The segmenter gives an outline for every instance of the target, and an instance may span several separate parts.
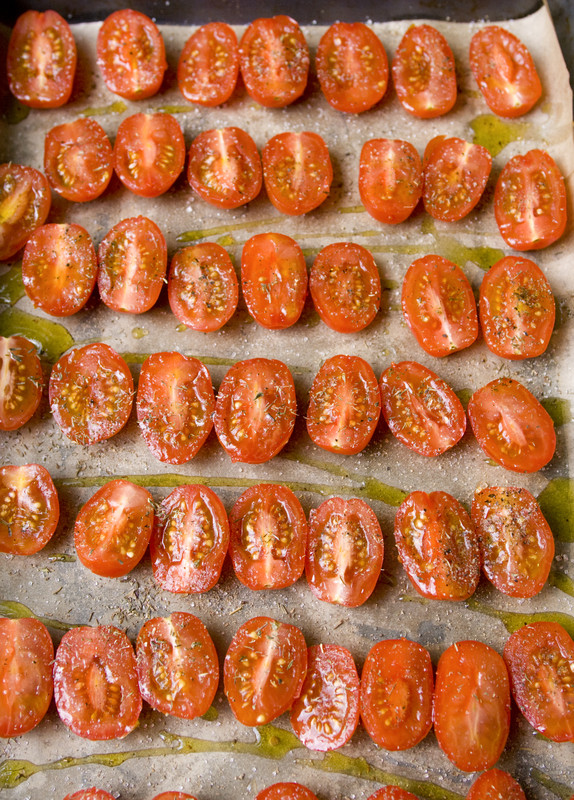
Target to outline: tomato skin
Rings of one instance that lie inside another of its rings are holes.
[[[29,464],[20,466],[0,465],[0,551],[17,555],[31,555],[41,550],[53,536],[59,520],[59,501],[56,489],[49,473],[44,467],[36,464]]]
[[[377,643],[370,650],[365,661],[361,678],[361,719],[369,735],[378,746],[390,751],[402,751],[415,746],[427,735],[432,726],[434,681],[431,658],[427,650],[417,643],[406,639],[389,639]]]
[[[166,791],[168,792],[163,792],[155,796],[152,800],[196,800],[196,798],[189,794],[181,792],[173,791]]]
[[[467,772],[489,769],[497,762],[505,746],[510,726],[510,685],[508,673],[504,660],[497,652],[482,642],[469,640],[457,642],[445,650],[439,660],[436,673],[434,713],[434,729],[440,747],[452,763],[460,769]]]
[[[63,800],[115,800],[115,796],[104,790],[94,787],[86,789],[83,789],[68,795]]]
[[[42,397],[44,378],[41,363],[34,344],[23,336],[0,337],[0,430],[6,431],[18,429],[31,419],[38,407]]]
[[[64,123],[53,128],[46,134],[44,149],[44,170],[50,186],[61,196],[69,201],[84,202],[94,200],[103,194],[111,179],[113,172],[112,146],[102,126],[92,118],[81,118],[71,122]]]
[[[387,785],[374,792],[367,800],[418,800],[417,797],[408,791],[396,786],[391,785]]]
[[[419,155],[413,145],[406,141],[379,138],[366,141],[362,147],[359,165],[359,191],[362,202],[369,214],[378,221],[388,224],[399,224],[409,217],[417,205],[422,195],[423,181],[422,163]]]
[[[260,791],[254,800],[317,800],[316,795],[307,787],[301,784],[293,782],[280,782],[271,785]]]
[[[227,23],[213,22],[201,26],[190,36],[183,48],[178,62],[177,79],[179,88],[183,96],[188,100],[203,106],[214,107],[225,103],[232,95],[236,86],[239,70],[239,47],[236,33]]]
[[[505,800],[526,800],[526,797],[521,787],[513,777],[507,772],[496,768],[492,768],[482,774],[475,780],[466,796],[466,800],[500,800],[501,797]]]
[[[31,167],[9,163],[0,165],[0,261],[7,261],[25,245],[32,232],[44,223],[48,216],[51,205],[51,195],[49,183],[42,173]]]
[[[465,217],[478,203],[485,189],[492,166],[492,157],[486,148],[477,144],[472,144],[460,138],[439,136],[432,140],[427,147],[424,158],[424,183],[422,195],[425,209],[433,218],[443,221],[457,221]]]

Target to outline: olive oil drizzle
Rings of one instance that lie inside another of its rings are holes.
[[[548,580],[548,583],[561,591],[573,597],[574,597],[574,581],[565,573],[559,570],[553,569],[550,573]]]
[[[7,308],[0,315],[0,335],[7,337],[14,335],[22,335],[41,346],[43,355],[49,362],[54,362],[75,343],[73,338],[67,329],[61,324],[29,314],[16,308]]]
[[[563,612],[555,612],[549,611],[529,613],[524,613],[499,610],[491,607],[472,597],[465,601],[465,606],[469,609],[476,612],[499,619],[504,625],[509,633],[513,633],[521,628],[525,625],[540,621],[551,622],[556,622],[563,626],[570,636],[574,638],[574,617]]]
[[[0,600],[0,617],[5,617],[11,619],[17,619],[32,618],[40,621],[47,627],[66,632],[76,627],[80,627],[81,624],[75,623],[69,623],[54,619],[38,615],[25,605],[16,601],[4,600]]]
[[[25,291],[22,279],[22,275],[21,266],[13,266],[0,276],[0,303],[5,303],[9,305],[13,305],[25,295]]]
[[[117,100],[108,105],[97,107],[87,107],[80,112],[80,115],[84,117],[103,116],[110,114],[123,114],[127,109],[127,104],[122,100]]]
[[[551,480],[537,498],[538,502],[555,538],[561,542],[570,543],[574,542],[574,479],[567,477],[559,477]]]
[[[568,800],[572,795],[572,788],[555,781],[540,770],[534,767],[531,771],[531,776],[540,784],[551,791],[561,799],[559,800]]]
[[[533,127],[531,123],[503,120],[493,114],[483,114],[474,118],[470,123],[473,133],[473,143],[484,146],[493,158],[499,154],[509,144],[515,141],[519,141],[527,137]]]

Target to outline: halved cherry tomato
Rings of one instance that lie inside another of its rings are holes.
[[[413,145],[406,141],[379,138],[366,141],[361,149],[358,186],[361,199],[368,213],[378,221],[388,224],[397,224],[406,220],[417,205],[422,195],[423,182],[422,163],[419,155]]]
[[[304,35],[296,21],[284,14],[270,18],[258,18],[248,26],[241,39],[239,46],[241,75],[248,93],[254,100],[266,107],[281,107],[291,104],[302,95],[306,87],[310,62],[309,51]]]
[[[137,393],[137,418],[144,439],[156,458],[164,463],[179,464],[185,463],[195,456],[207,438],[213,426],[213,415],[215,408],[215,399],[210,375],[207,369],[198,359],[175,352],[151,354],[144,362],[140,374]]]
[[[414,261],[408,269],[404,279],[402,290],[402,309],[406,321],[421,347],[432,356],[442,357],[472,345],[478,336],[478,318],[475,299],[471,285],[461,268],[454,263],[438,255],[427,255]]]
[[[149,491],[126,480],[117,479],[110,481],[100,488],[81,508],[76,518],[74,529],[74,542],[78,558],[85,567],[97,575],[113,578],[128,574],[142,559],[147,549],[154,521],[153,499]]]
[[[216,649],[207,629],[200,619],[187,612],[176,612],[167,617],[156,617],[147,621],[139,631],[136,646],[136,653],[139,684],[142,697],[153,708],[163,713],[190,720],[206,713],[214,699],[219,683],[219,663]]]
[[[534,728],[546,737],[557,742],[574,741],[574,685],[572,681],[572,666],[574,662],[574,641],[560,624],[552,622],[535,622],[524,626],[510,636],[504,648],[504,656],[510,675],[513,697],[523,715]]]
[[[35,306],[54,316],[69,316],[76,313],[83,308],[89,299],[95,286],[98,268],[96,252],[90,235],[82,226],[72,223],[54,223],[41,226],[30,235],[26,244],[22,261],[22,279],[26,293]]]
[[[496,25],[490,25],[476,32],[471,39],[469,54],[470,65],[479,88],[489,108],[496,114],[503,117],[518,117],[528,112],[538,101],[542,93],[542,86],[534,62],[528,49],[514,34]]]
[[[322,137],[313,132],[287,132],[278,134],[269,139],[262,151],[263,178],[268,196],[273,205],[282,213],[297,216],[310,212],[323,203],[328,196],[333,178],[333,170],[328,148]]]
[[[180,91],[187,100],[205,106],[212,107],[222,104],[228,100],[235,90],[239,71],[239,49],[237,37],[233,28],[223,22],[213,22],[201,26],[190,36],[183,48],[178,62],[177,79]]]
[[[65,199],[77,202],[91,201],[103,194],[111,179],[113,172],[112,146],[102,126],[92,118],[81,118],[71,122],[64,123],[53,128],[46,134],[44,149],[44,170],[51,187]]]
[[[480,554],[477,535],[470,517],[462,505],[450,494],[440,491],[430,492],[414,491],[403,501],[395,517],[394,529],[399,558],[411,582],[420,594],[426,597],[443,600],[464,601],[474,593],[480,577]]]
[[[425,456],[436,456],[453,447],[462,437],[466,428],[466,418],[463,406],[451,387],[443,380],[428,368],[416,362],[404,361],[390,366],[381,375],[380,383],[382,411],[391,432],[397,439],[411,449]]]
[[[418,800],[418,798],[409,791],[393,785],[387,785],[374,792],[367,800]]]
[[[352,655],[345,647],[334,644],[320,644],[308,648],[308,665],[306,677],[300,694],[291,708],[291,724],[295,733],[305,747],[318,751],[330,751],[343,746],[352,738],[359,721],[359,677]]]
[[[24,246],[33,231],[44,223],[48,216],[51,205],[51,195],[49,183],[43,174],[34,168],[10,163],[0,164],[0,261],[7,261]]]
[[[481,641],[458,641],[445,650],[439,660],[436,673],[434,713],[434,730],[440,747],[452,763],[463,771],[472,772],[491,768],[498,760],[506,744],[510,725],[510,685],[508,671],[502,656]]]
[[[445,38],[440,32],[430,25],[423,24],[409,26],[400,42],[392,61],[392,72],[395,89],[398,97],[404,108],[410,113],[418,117],[427,119],[443,115],[450,111],[456,102],[457,92],[454,57],[452,51]]]
[[[511,378],[498,378],[479,389],[472,395],[468,405],[468,415],[475,437],[485,453],[506,469],[518,472],[535,472],[543,468],[553,457],[556,445],[556,436],[552,419],[546,410],[524,385]]]
[[[53,692],[52,664],[54,657],[54,648],[49,632],[43,623],[33,618],[12,619],[0,618],[0,737],[5,738],[14,737],[27,733],[38,725],[45,715],[49,707]]]
[[[249,619],[240,627],[232,639],[224,661],[224,690],[234,716],[244,725],[255,726],[267,724],[289,709],[300,693],[307,669],[307,649],[304,636],[298,627],[263,616]]]
[[[125,361],[107,344],[98,343],[73,349],[59,359],[52,369],[49,385],[49,401],[54,418],[65,435],[78,444],[88,445],[110,438],[122,429],[130,416],[134,389],[132,376]]]
[[[245,131],[235,126],[204,131],[195,138],[190,146],[187,176],[191,187],[204,201],[219,208],[232,209],[242,206],[256,198],[262,188],[262,169],[260,156],[252,137]]]
[[[184,248],[176,252],[171,262],[168,280],[168,298],[172,312],[183,324],[192,329],[207,332],[217,331],[231,319],[237,307],[239,294],[238,281],[233,264],[226,250],[219,244],[211,242],[202,243]]]
[[[378,267],[371,253],[361,245],[349,242],[338,242],[327,245],[317,255],[310,271],[309,288],[314,305],[324,323],[334,330],[341,333],[353,333],[364,329],[371,323],[380,308],[381,288]]]
[[[57,492],[51,477],[45,468],[34,463],[20,466],[0,466],[0,552],[22,555],[30,555],[39,551],[46,545],[55,532],[59,518],[59,502]]]
[[[81,790],[65,796],[64,800],[115,800],[115,796],[104,790],[93,787]]]
[[[101,242],[98,249],[98,273],[97,278],[99,294],[103,302],[113,310],[134,313],[142,313],[153,307],[159,296],[164,282],[167,265],[167,245],[162,232],[155,222],[142,215],[121,220],[107,234]]]
[[[23,336],[0,337],[0,430],[6,431],[18,429],[31,419],[39,406],[42,396],[44,380],[42,368],[35,345]]]
[[[305,568],[306,577],[313,594],[322,601],[355,608],[364,603],[375,589],[382,567],[384,552],[384,541],[379,522],[374,512],[366,502],[357,498],[346,499],[334,497],[325,501],[310,513],[309,526],[309,536]]]
[[[289,439],[294,428],[296,412],[296,396],[292,374],[282,361],[262,358],[255,358],[238,362],[228,370],[220,386],[216,402],[214,425],[218,439],[233,461],[248,463],[262,463],[269,460],[281,450]]]
[[[165,498],[157,511],[150,547],[150,553],[154,578],[164,590],[176,593],[198,593],[210,590],[218,581],[229,544],[229,525],[226,511],[219,497],[209,487],[198,485],[184,485],[176,488]]]
[[[431,658],[427,650],[418,643],[405,639],[388,639],[375,644],[368,653],[361,676],[361,719],[369,735],[378,746],[391,751],[406,750],[418,744],[428,733],[432,726],[433,700],[433,672]]]
[[[389,73],[388,59],[383,45],[372,29],[361,22],[350,23],[336,22],[328,28],[321,38],[317,49],[316,60],[316,70],[322,90],[330,105],[341,112],[359,113],[370,109],[380,101],[386,92]]]
[[[173,791],[166,791],[168,792],[163,792],[155,796],[152,800],[196,800],[196,798],[189,794],[181,792]]]
[[[438,136],[427,145],[424,158],[424,183],[422,195],[425,209],[433,218],[443,221],[457,221],[466,216],[478,203],[485,189],[492,166],[492,157],[486,148],[481,145],[473,144],[456,137]]]
[[[138,685],[135,654],[132,645],[124,632],[113,626],[84,627],[76,627],[65,633],[57,649],[54,665],[54,694],[57,710],[61,720],[73,733],[90,740],[106,740],[124,737],[136,727],[142,706],[142,701]]]
[[[567,219],[567,208],[566,189],[564,179],[556,163],[548,153],[539,149],[534,149],[523,155],[518,155],[511,158],[501,172],[495,187],[494,204],[495,217],[502,237],[509,246],[518,251],[535,250],[545,248],[560,238],[565,231]]]
[[[105,19],[98,33],[97,42],[97,63],[108,89],[112,92],[130,100],[138,100],[151,97],[159,91],[167,65],[163,39],[155,23],[143,13],[130,9],[124,9],[113,12]]]
[[[7,62],[7,72],[10,89],[14,96],[25,105],[35,108],[53,108],[62,106],[69,100],[72,90],[76,67],[77,55],[76,44],[69,25],[54,9],[43,12],[28,10],[19,17],[12,31],[8,47]]]
[[[260,791],[254,800],[317,800],[316,795],[307,787],[301,784],[293,782],[279,782],[271,785]]]
[[[323,363],[312,384],[306,416],[307,431],[313,442],[324,449],[333,452],[346,454],[355,454],[363,450],[372,438],[380,418],[380,393],[377,380],[371,366],[359,356],[336,355],[328,359]]]
[[[509,773],[499,769],[493,768],[483,773],[475,780],[466,796],[466,800],[500,800],[502,797],[505,800],[526,800],[526,797],[521,787],[517,782]]]
[[[298,499],[290,489],[285,486],[274,484],[260,484],[249,488],[236,501],[230,513],[230,554],[235,572],[240,582],[254,590],[283,588],[294,584],[301,576],[304,570],[308,528],[306,516]]]
[[[521,359],[535,357],[545,352],[551,337],[555,320],[555,304],[551,288],[544,274],[535,262],[523,257],[506,256],[492,266],[483,278],[480,289],[479,311],[481,327],[486,344],[492,352],[504,358]]]
[[[303,310],[307,294],[308,279],[305,258],[299,244],[290,237],[279,233],[263,233],[251,237],[244,245],[241,258],[241,279],[243,295],[249,312],[260,325],[271,330],[284,329],[296,323]]]

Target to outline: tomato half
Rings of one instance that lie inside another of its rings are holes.
[[[51,205],[51,195],[49,183],[43,174],[31,167],[8,163],[0,165],[0,261],[6,261],[16,254],[26,243],[32,232],[44,223],[48,216]]]
[[[346,499],[334,497],[327,500],[311,511],[309,521],[309,536],[305,568],[306,578],[313,594],[320,600],[348,607],[355,607],[364,603],[375,589],[382,567],[384,552],[384,541],[379,522],[374,512],[366,502],[357,498]]]
[[[411,449],[425,456],[436,456],[451,448],[461,440],[466,428],[466,418],[463,406],[451,387],[431,370],[420,364],[408,361],[392,364],[382,373],[380,383],[382,411],[391,432],[400,441]]]
[[[207,629],[200,619],[187,612],[176,612],[167,617],[155,617],[147,621],[139,631],[136,646],[136,654],[139,685],[143,700],[162,713],[190,720],[206,713],[214,699],[219,683],[219,663],[216,649]]]
[[[34,463],[20,466],[0,466],[0,552],[22,555],[30,555],[39,551],[46,545],[55,532],[59,518],[59,502],[57,492],[51,477],[45,468]]]
[[[104,790],[93,787],[81,790],[65,796],[64,800],[115,800],[115,796]]]
[[[511,378],[500,378],[492,381],[472,394],[467,410],[470,422],[475,436],[480,446],[487,455],[506,469],[518,472],[535,472],[543,468],[553,457],[556,445],[556,436],[552,419],[546,410],[524,385]]]
[[[363,246],[349,242],[338,242],[327,245],[317,255],[311,269],[309,279],[309,287],[314,306],[324,323],[334,330],[341,333],[353,333],[364,329],[371,323],[380,308],[381,290],[379,271],[372,254]]]
[[[65,633],[57,649],[54,664],[54,694],[57,710],[61,720],[73,733],[90,740],[106,740],[124,737],[136,727],[142,706],[142,701],[138,685],[135,654],[132,645],[124,632],[113,626],[84,627],[76,627]]]
[[[42,396],[44,380],[42,367],[35,345],[23,336],[0,337],[0,430],[6,431],[18,429],[31,419],[39,406]]]
[[[136,402],[138,422],[146,443],[156,458],[164,463],[179,464],[187,462],[197,454],[213,428],[213,415],[215,408],[215,399],[209,371],[198,359],[175,352],[167,353],[154,353],[145,360],[140,371]]]
[[[291,724],[295,733],[304,746],[312,750],[326,752],[342,747],[352,738],[359,721],[359,676],[351,653],[343,646],[332,644],[320,644],[308,648],[308,665],[306,677],[300,694],[291,708]]]
[[[183,96],[191,102],[210,107],[221,105],[229,99],[235,90],[239,71],[239,49],[237,37],[233,28],[222,22],[213,22],[201,26],[190,36],[183,48],[178,62],[177,79],[179,88]]]
[[[565,231],[567,219],[567,208],[566,189],[564,179],[556,163],[548,153],[535,148],[524,155],[517,155],[510,159],[501,172],[495,187],[494,204],[495,217],[502,237],[509,246],[518,251],[535,250],[545,248],[560,238]]]
[[[429,354],[436,357],[442,357],[470,346],[477,338],[479,329],[476,304],[472,288],[465,274],[457,264],[437,255],[427,255],[414,261],[408,269],[403,282],[402,293],[402,308],[404,317],[420,346]]]
[[[307,669],[307,649],[304,637],[299,628],[268,617],[260,616],[247,621],[238,629],[231,642],[224,661],[224,690],[234,716],[244,725],[255,726],[267,724],[289,709],[300,693]]]
[[[254,590],[283,588],[293,584],[303,575],[308,529],[306,516],[298,499],[288,487],[275,484],[260,484],[249,488],[236,501],[230,513],[230,540],[229,551],[236,575],[243,584]]]
[[[263,177],[266,191],[271,202],[281,213],[297,216],[310,212],[323,203],[328,197],[333,177],[333,170],[328,148],[323,138],[314,132],[286,132],[275,135],[267,142],[262,151]]]
[[[574,641],[560,624],[552,622],[535,622],[524,626],[510,636],[504,648],[504,656],[510,675],[513,697],[523,715],[534,728],[550,740],[558,742],[574,741],[574,686],[572,682],[572,666],[574,662]]]
[[[366,141],[362,147],[359,164],[359,177],[358,184],[361,200],[369,214],[378,221],[388,224],[397,224],[406,220],[416,207],[422,195],[423,181],[422,163],[419,154],[412,144],[406,141],[379,138]]]
[[[43,623],[33,618],[12,619],[0,618],[0,737],[7,738],[25,734],[37,726],[45,715],[49,707],[53,692],[52,664],[54,656],[54,648],[49,632]]]
[[[434,219],[451,222],[462,219],[477,205],[484,191],[491,171],[492,157],[486,148],[481,145],[469,143],[460,138],[439,136],[432,140],[426,148],[424,160],[424,183],[422,196],[425,209]]]
[[[260,791],[256,796],[255,800],[317,800],[316,795],[307,787],[301,784],[293,782],[279,782],[271,785]]]
[[[44,146],[44,170],[51,187],[61,196],[70,201],[83,202],[94,200],[103,194],[111,179],[113,172],[112,146],[102,126],[92,118],[81,118],[71,122],[64,123],[53,128],[46,134]]]
[[[374,792],[367,800],[418,800],[417,797],[408,791],[393,785],[387,785]]]
[[[224,377],[217,396],[214,423],[215,430],[220,443],[232,460],[247,463],[262,463],[269,460],[281,450],[289,439],[294,428],[296,412],[296,395],[292,375],[284,362],[272,359],[256,358],[241,361],[232,366]]]
[[[155,796],[152,800],[196,800],[196,798],[189,794],[181,792],[173,791],[166,791],[168,792],[163,792]]]
[[[483,773],[475,780],[466,796],[466,800],[500,800],[501,797],[505,800],[527,800],[524,792],[519,784],[509,773],[499,769],[493,768]]]
[[[134,389],[132,376],[126,363],[109,345],[98,343],[73,349],[59,359],[52,369],[49,384],[49,401],[54,418],[65,435],[77,444],[88,445],[110,438],[122,429],[130,416]]]
[[[498,760],[506,744],[510,725],[510,685],[508,673],[504,660],[496,651],[479,641],[458,641],[442,653],[437,666],[434,711],[434,730],[440,747],[452,763],[463,771],[472,772],[491,768]]]
[[[124,9],[113,12],[105,19],[98,33],[97,42],[97,63],[107,87],[112,92],[130,100],[138,100],[151,97],[159,91],[167,65],[163,39],[155,23],[143,13],[130,9]]]
[[[218,581],[229,544],[229,525],[226,511],[219,497],[209,487],[198,485],[184,485],[176,488],[164,499],[156,513],[155,523],[150,546],[150,553],[154,578],[164,590],[176,593],[198,593],[210,590]]]

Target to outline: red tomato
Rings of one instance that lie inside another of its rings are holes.
[[[534,396],[519,382],[510,378],[497,378],[473,393],[468,405],[468,415],[475,436],[484,453],[506,469],[518,472],[535,472],[543,468],[553,457],[556,445],[556,437],[551,417]]]
[[[303,634],[297,627],[268,617],[260,616],[247,621],[238,629],[231,642],[224,661],[224,690],[234,716],[244,725],[255,726],[267,724],[289,709],[301,691],[307,668],[307,648]]]
[[[142,697],[153,708],[163,713],[190,720],[206,713],[214,699],[219,683],[219,663],[216,649],[207,629],[200,619],[187,612],[176,612],[167,617],[156,617],[147,621],[140,630],[137,637],[136,652],[139,685]]]
[[[502,798],[505,800],[526,800],[526,797],[521,787],[517,782],[509,773],[496,768],[493,768],[483,773],[475,780],[466,796],[466,800],[499,800]]]
[[[314,305],[324,323],[334,330],[341,333],[353,333],[364,329],[372,322],[380,307],[381,288],[378,267],[371,253],[360,245],[349,242],[338,242],[325,246],[316,257],[311,269],[309,280],[309,288]]]
[[[0,165],[0,261],[7,261],[24,246],[33,231],[44,223],[48,216],[51,205],[50,185],[43,174],[31,167],[8,163]]]
[[[490,25],[476,32],[471,39],[469,54],[470,65],[476,81],[489,108],[496,114],[503,117],[518,117],[528,112],[538,101],[542,93],[542,86],[533,60],[526,46],[513,34],[496,25]]]
[[[320,644],[308,648],[308,665],[306,677],[300,694],[291,708],[291,724],[295,733],[305,747],[318,751],[330,751],[343,746],[350,740],[359,722],[359,676],[351,653],[343,646],[332,644]]]
[[[22,555],[30,555],[39,551],[48,543],[55,531],[59,520],[59,502],[57,492],[51,477],[45,468],[35,463],[21,466],[0,466],[0,552]]]
[[[191,102],[210,107],[221,105],[229,99],[235,90],[239,71],[239,49],[237,37],[233,29],[225,23],[213,22],[201,26],[191,35],[184,46],[179,59],[177,73],[178,86],[184,97]]]
[[[49,707],[53,692],[52,666],[54,650],[50,634],[43,623],[33,618],[12,619],[0,618],[0,737],[9,738],[25,734],[37,726],[45,715]]]
[[[374,792],[367,800],[418,800],[417,797],[408,791],[393,785],[387,785]]]
[[[168,792],[163,792],[155,796],[152,800],[197,800],[192,795],[181,792],[173,791],[166,791]]]
[[[369,735],[378,746],[391,751],[406,750],[418,744],[429,732],[432,726],[433,700],[433,671],[430,655],[426,649],[417,643],[404,639],[388,639],[375,644],[368,653],[361,676],[361,719]]]
[[[574,741],[574,688],[572,682],[572,665],[574,661],[574,641],[560,624],[551,622],[536,622],[524,626],[510,636],[504,649],[504,656],[510,675],[513,696],[522,714],[534,728],[550,740],[558,742]]]
[[[87,789],[83,789],[71,794],[66,795],[65,800],[115,800],[115,796],[104,790],[93,787]]]
[[[130,416],[134,389],[132,376],[125,361],[108,344],[98,343],[73,349],[59,359],[52,369],[49,385],[49,401],[54,418],[65,435],[77,444],[88,445],[110,438],[122,429]]]
[[[508,672],[503,658],[493,649],[479,641],[459,641],[444,651],[437,664],[434,711],[434,730],[440,747],[452,763],[463,771],[472,772],[491,768],[498,760],[506,744],[510,725],[510,686]]]
[[[370,441],[376,429],[380,415],[380,394],[377,380],[371,366],[359,356],[336,355],[328,359],[323,363],[312,384],[306,418],[307,430],[313,442],[328,451],[350,455],[362,451]]]
[[[316,795],[309,789],[305,786],[301,784],[293,782],[280,782],[269,786],[259,792],[254,800],[317,800]]]
[[[282,213],[294,216],[302,215],[315,209],[325,201],[329,193],[333,177],[333,169],[327,146],[322,137],[315,133],[306,131],[298,133],[294,132],[281,133],[274,136],[267,142],[262,151],[263,178],[268,196],[272,204]]]
[[[261,484],[248,488],[236,501],[230,513],[230,554],[236,575],[243,584],[254,590],[283,588],[292,585],[301,577],[304,568],[308,529],[306,516],[298,499],[288,487],[275,484]]]
[[[359,498],[346,499],[334,497],[325,501],[310,513],[309,536],[305,568],[306,578],[313,593],[319,600],[349,607],[356,607],[363,604],[370,596],[374,590],[381,571],[384,553],[384,540],[377,517],[368,504]]]
[[[137,393],[137,417],[144,439],[156,458],[165,463],[182,464],[194,457],[206,440],[213,426],[213,415],[215,408],[215,399],[209,371],[198,359],[175,352],[167,353],[154,353],[145,360],[141,368]]]
[[[282,107],[292,103],[301,96],[306,88],[310,61],[306,40],[297,22],[288,16],[280,15],[272,18],[258,18],[248,26],[241,39],[239,46],[241,75],[247,91],[251,98],[266,107]]]
[[[307,294],[308,279],[305,259],[301,247],[291,237],[278,233],[263,233],[251,237],[243,247],[241,261],[241,279],[243,295],[250,313],[259,324],[270,330],[284,329],[296,323],[303,310]]]
[[[502,357],[516,360],[540,356],[547,348],[554,327],[555,317],[555,305],[551,288],[544,274],[534,261],[522,257],[506,256],[491,267],[484,277],[480,289],[479,311],[482,331],[486,344],[493,353]]]
[[[462,219],[477,205],[485,189],[491,170],[492,158],[486,148],[477,144],[472,144],[460,138],[439,136],[432,140],[427,147],[424,158],[424,183],[422,196],[426,211],[435,219],[452,222]]]
[[[340,112],[359,113],[370,109],[381,100],[387,89],[389,69],[387,56],[383,45],[371,28],[361,22],[350,23],[336,22],[327,29],[319,43],[316,56],[316,69],[322,91],[330,104]]]
[[[72,90],[76,67],[77,55],[76,44],[69,25],[55,10],[48,10],[43,12],[28,10],[19,17],[11,33],[7,56],[7,73],[10,90],[19,101],[28,106],[35,108],[53,108],[62,106],[69,100]]]
[[[410,25],[405,33],[395,53],[392,63],[393,81],[397,95],[404,108],[410,113],[418,117],[427,119],[443,115],[452,109],[456,101],[457,92],[454,57],[451,49],[443,35],[431,25]]]
[[[422,163],[419,155],[413,145],[406,141],[379,138],[366,141],[362,147],[359,165],[359,180],[358,184],[361,200],[369,214],[378,221],[389,224],[397,224],[406,220],[417,205],[422,194],[423,182]]]
[[[158,299],[165,280],[167,264],[167,248],[165,239],[161,230],[153,221],[142,215],[121,220],[107,234],[101,242],[98,251],[98,273],[97,278],[99,294],[103,302],[113,310],[134,313],[142,313],[152,308]]]
[[[42,367],[35,345],[23,336],[0,337],[0,430],[6,431],[18,429],[29,421],[36,411],[41,401],[44,381]]]
[[[436,456],[453,447],[462,437],[466,428],[466,417],[462,404],[450,386],[427,367],[417,363],[406,361],[391,365],[381,375],[380,383],[382,411],[389,428],[395,437],[409,448],[425,456]]]
[[[402,290],[402,308],[404,317],[420,346],[429,354],[436,357],[442,357],[472,345],[478,336],[478,318],[473,290],[462,269],[454,263],[438,255],[427,255],[414,261],[408,269],[404,279]]]
[[[164,590],[176,593],[196,593],[208,591],[216,584],[219,578],[229,543],[229,525],[226,510],[218,497],[209,487],[198,485],[184,485],[176,488],[165,498],[157,511],[150,547],[150,553],[154,578]]]
[[[535,250],[545,248],[561,237],[565,230],[567,219],[567,204],[564,178],[551,156],[543,150],[534,149],[523,155],[518,155],[511,158],[501,172],[495,187],[494,204],[495,217],[502,237],[509,246],[518,251]]]
[[[112,146],[102,126],[93,118],[81,118],[71,122],[64,123],[53,128],[46,134],[44,149],[44,170],[49,183],[54,190],[67,200],[79,202],[91,201],[103,194],[111,179],[113,172]]]
[[[248,463],[262,463],[269,460],[281,450],[289,439],[294,428],[296,412],[296,397],[293,379],[287,366],[282,361],[260,358],[242,360],[230,368],[221,383],[217,397],[214,419],[215,430],[219,441],[233,461]]]
[[[97,42],[97,63],[108,89],[112,92],[130,100],[138,100],[151,97],[159,91],[167,65],[163,39],[155,23],[143,13],[130,9],[124,9],[113,12],[105,19],[98,33]]]
[[[227,252],[221,245],[211,242],[205,242],[178,250],[171,261],[168,283],[168,300],[173,313],[183,324],[192,329],[207,332],[217,331],[231,319],[237,307],[239,293],[237,277],[231,260]]]
[[[193,141],[190,148],[187,176],[192,189],[206,202],[219,208],[234,209],[244,205],[256,198],[262,187],[262,171],[261,160],[255,142],[247,132],[237,127],[229,127],[203,131]]]
[[[106,740],[124,737],[135,728],[142,708],[142,701],[138,685],[135,654],[132,645],[124,632],[113,626],[77,627],[65,633],[58,647],[54,663],[54,694],[57,710],[62,722],[79,736],[92,740]]]
[[[91,237],[85,229],[78,224],[54,223],[44,225],[32,232],[26,244],[22,261],[22,279],[26,293],[35,306],[52,315],[61,317],[75,314],[85,306],[95,286],[97,274],[97,257]]]

